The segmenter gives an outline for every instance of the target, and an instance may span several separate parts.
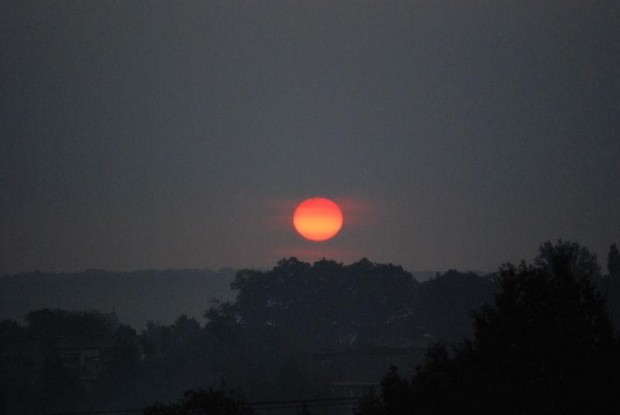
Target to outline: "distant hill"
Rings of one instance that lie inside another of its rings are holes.
[[[236,272],[231,269],[223,269],[217,272],[206,270],[149,270],[129,272],[115,272],[100,270],[88,270],[71,274],[34,272],[0,277],[0,319],[9,318],[20,322],[29,311],[45,308],[60,308],[70,310],[99,310],[105,312],[115,312],[121,322],[128,324],[137,329],[143,328],[148,320],[169,324],[182,314],[194,317],[203,323],[203,314],[209,306],[221,301],[232,300],[236,294],[229,288]]]

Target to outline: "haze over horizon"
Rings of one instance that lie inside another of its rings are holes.
[[[3,2],[0,6],[0,275],[35,270],[70,272],[91,268],[115,270],[202,268],[272,268],[280,258],[295,256],[310,262],[324,257],[348,264],[367,256],[371,261],[395,263],[409,270],[494,270],[504,262],[533,258],[541,241],[563,239],[579,242],[604,259],[611,243],[620,242],[620,60],[619,1],[551,1],[526,3],[401,1],[387,3],[334,1],[84,2]],[[344,212],[344,227],[334,239],[318,244],[301,239],[291,224],[296,204],[315,195],[335,200]]]

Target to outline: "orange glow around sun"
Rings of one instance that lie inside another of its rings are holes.
[[[339,206],[334,202],[326,198],[319,198],[311,198],[304,201],[296,208],[293,219],[294,226],[298,233],[308,240],[315,241],[324,241],[329,239],[336,235],[340,230],[343,224],[343,215]]]

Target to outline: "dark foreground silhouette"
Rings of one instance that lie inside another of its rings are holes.
[[[183,399],[177,403],[169,404],[157,404],[147,407],[144,411],[144,415],[246,415],[253,415],[255,412],[247,405],[247,401],[242,397],[222,387],[218,388],[211,387],[207,390],[200,389],[185,392]]]
[[[417,413],[421,414],[490,413],[513,414],[611,414],[620,412],[620,359],[618,341],[614,336],[603,298],[591,281],[599,270],[595,257],[578,245],[560,241],[557,245],[544,243],[533,265],[505,266],[501,268],[501,289],[492,305],[486,305],[474,314],[474,340],[464,342],[450,352],[445,346],[438,344],[430,348],[424,361],[410,381],[393,370],[383,379],[379,396],[371,392],[360,402],[361,415]],[[616,259],[615,245],[610,252],[610,260]]]
[[[362,260],[348,266],[324,259],[311,265],[292,258],[280,261],[271,271],[246,270],[238,272],[231,287],[238,293],[235,300],[210,307],[205,314],[206,323],[182,315],[170,326],[151,321],[140,332],[120,322],[113,313],[48,309],[29,312],[25,325],[11,320],[0,321],[0,414],[42,414],[144,408],[158,401],[162,411],[170,401],[182,406],[183,391],[194,390],[185,399],[216,393],[206,388],[223,381],[252,402],[270,401],[321,402],[321,414],[350,412],[351,404],[337,399],[359,396],[375,384],[377,393],[366,395],[359,408],[363,414],[434,413],[450,413],[465,409],[511,413],[558,413],[609,412],[616,409],[618,385],[618,347],[605,307],[605,299],[613,316],[619,302],[620,255],[613,245],[606,262],[610,275],[602,277],[595,257],[580,245],[563,242],[543,244],[533,265],[505,266],[498,273],[485,276],[449,271],[421,284],[402,267]],[[318,409],[309,406],[302,410],[314,414]],[[388,372],[390,366],[398,366],[398,371]],[[476,310],[472,327],[471,310]],[[206,305],[211,295],[204,293]]]

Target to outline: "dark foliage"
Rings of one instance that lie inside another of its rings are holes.
[[[534,265],[538,268],[550,274],[561,275],[571,275],[591,279],[599,275],[601,268],[597,261],[596,255],[593,254],[586,248],[577,243],[560,240],[555,244],[548,240],[539,246],[539,253],[534,260]]]
[[[609,274],[607,277],[607,283],[603,288],[607,290],[607,303],[611,319],[614,324],[615,329],[617,333],[620,332],[620,253],[615,243],[610,248],[607,260],[607,267]]]
[[[605,302],[591,283],[596,278],[600,289],[607,287],[607,304],[614,305],[618,255],[613,246],[608,256],[609,277],[600,277],[596,258],[579,245],[561,241],[557,244],[542,244],[535,266],[505,266],[493,278],[451,271],[420,284],[401,267],[362,260],[347,266],[327,259],[310,265],[292,258],[282,260],[271,271],[241,270],[234,282],[237,299],[207,309],[205,325],[184,315],[168,326],[151,320],[141,332],[118,322],[114,315],[91,311],[41,310],[29,313],[25,325],[9,320],[0,321],[0,396],[6,415],[136,408],[155,402],[172,402],[186,390],[197,390],[225,381],[252,401],[328,398],[338,394],[322,371],[324,362],[310,357],[317,352],[372,352],[374,347],[418,347],[434,337],[451,346],[437,345],[431,348],[412,382],[392,370],[375,395],[366,396],[361,405],[363,414],[452,413],[466,409],[506,413],[540,413],[583,408],[595,401],[610,405],[618,371],[615,342],[604,309]],[[356,356],[356,371],[377,378],[393,363],[405,370],[414,363],[387,359],[374,368],[364,353]],[[468,332],[474,337],[453,348]],[[497,293],[493,306],[480,307]],[[560,397],[571,394],[565,404]]]
[[[615,396],[620,389],[620,375],[618,348],[606,310],[603,297],[596,291],[591,279],[599,271],[594,256],[579,245],[561,242],[555,245],[547,243],[542,245],[534,267],[523,264],[517,267],[508,265],[501,268],[501,289],[493,305],[486,305],[474,315],[474,340],[462,343],[451,355],[444,346],[438,345],[428,350],[427,357],[409,384],[393,371],[386,376],[381,397],[376,397],[374,407],[367,402],[361,408],[362,414],[400,414],[404,410],[424,414],[450,414],[461,412],[516,414],[554,414],[617,413],[620,406]]]
[[[420,298],[426,332],[433,334],[438,341],[455,344],[472,335],[471,313],[485,303],[491,302],[498,287],[496,280],[491,277],[481,277],[472,273],[462,273],[455,270],[450,270],[421,284],[420,289]]]
[[[111,330],[110,322],[105,315],[97,311],[70,311],[59,309],[43,309],[27,313],[26,319],[30,333],[50,341],[62,337],[100,337],[108,335]]]
[[[185,392],[184,397],[180,402],[173,404],[156,404],[146,408],[143,413],[146,415],[250,415],[254,413],[252,409],[248,407],[245,399],[234,393],[223,388],[214,388],[212,387],[207,390],[192,390]]]
[[[237,319],[243,326],[255,329],[267,327],[285,332],[298,343],[310,348],[331,346],[365,336],[372,336],[384,331],[401,332],[405,328],[411,331],[416,330],[419,284],[411,275],[400,267],[389,264],[376,264],[365,259],[347,266],[331,261],[325,260],[310,264],[292,258],[283,260],[271,271],[240,271],[232,285],[238,292],[234,310]]]
[[[614,278],[620,278],[620,253],[615,243],[610,246],[608,257],[607,264],[608,271],[610,276]]]

